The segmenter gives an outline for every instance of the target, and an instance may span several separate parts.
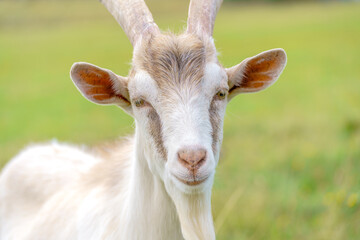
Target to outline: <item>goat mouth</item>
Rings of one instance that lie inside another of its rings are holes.
[[[174,175],[176,179],[185,184],[189,186],[195,186],[200,184],[207,180],[208,177],[206,177],[200,180],[196,180],[194,176],[193,179],[184,179],[179,177],[175,175]]]

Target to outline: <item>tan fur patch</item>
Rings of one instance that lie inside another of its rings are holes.
[[[86,184],[86,186],[91,185],[103,185],[112,188],[116,188],[122,186],[123,180],[129,177],[125,175],[131,163],[131,159],[127,157],[133,152],[134,148],[134,136],[117,140],[110,142],[106,142],[95,146],[91,149],[91,153],[104,160],[93,167],[89,173],[90,174],[85,175],[83,180]]]
[[[217,101],[216,99],[213,99],[209,109],[209,113],[210,121],[212,128],[212,149],[214,154],[216,154],[217,150],[217,143],[219,142],[221,126],[221,117],[218,110],[216,105]]]
[[[138,66],[149,73],[154,80],[155,80],[163,94],[167,96],[167,93],[170,89],[175,90],[185,87],[188,89],[196,89],[203,77],[205,65],[208,60],[215,55],[215,50],[213,46],[205,41],[194,35],[186,34],[178,36],[170,34],[160,34],[151,38],[142,46],[143,48],[139,56],[134,56],[134,66],[138,67]]]
[[[160,154],[163,159],[167,159],[167,151],[165,147],[164,146],[162,134],[162,130],[161,121],[159,116],[155,110],[156,109],[151,109],[148,114],[148,116],[150,120],[149,122],[150,126],[150,133],[153,138],[155,142],[156,147]]]

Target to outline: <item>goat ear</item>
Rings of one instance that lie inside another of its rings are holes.
[[[111,104],[120,106],[125,110],[131,113],[131,104],[129,99],[129,95],[127,87],[128,79],[125,77],[119,76],[109,70],[101,68],[91,64],[87,63],[80,62],[78,63],[74,63],[71,69],[70,74],[71,78],[75,85],[85,98],[94,103],[103,105],[107,105]]]
[[[253,57],[246,59],[239,64],[230,68],[226,70],[228,77],[229,90],[229,94],[228,98],[229,100],[235,96],[240,93],[247,93],[260,91],[274,84],[282,72],[286,64],[287,59],[285,51],[282,49],[273,49],[268,51],[263,52]]]

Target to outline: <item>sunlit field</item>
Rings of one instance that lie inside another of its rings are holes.
[[[305,239],[360,239],[360,3],[277,4],[273,5],[243,5],[227,1],[219,11],[214,33],[220,61],[227,67],[234,65],[246,58],[268,49],[282,47],[288,53],[288,64],[277,83],[264,92],[238,96],[229,103],[225,120],[223,149],[215,180],[213,194],[213,211],[218,239],[254,240]],[[126,75],[130,67],[132,46],[116,22],[97,0],[85,1],[0,1],[0,167],[25,146],[32,143],[56,140],[91,145],[133,133],[134,127],[132,119],[115,106],[96,106],[84,99],[74,86],[69,77],[69,71],[73,62],[85,61],[110,69],[119,74]],[[178,32],[185,28],[188,1],[158,1],[147,3],[161,29]]]

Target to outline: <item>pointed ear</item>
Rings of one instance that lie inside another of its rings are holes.
[[[263,52],[253,57],[246,59],[239,64],[230,68],[226,70],[228,76],[229,92],[228,101],[239,93],[243,93],[256,92],[265,89],[275,83],[278,78],[283,70],[286,64],[287,59],[285,51],[282,49],[273,49],[268,51]]]
[[[78,89],[86,99],[97,104],[106,105],[112,104],[117,105],[121,107],[128,112],[131,113],[131,104],[129,99],[129,95],[127,87],[128,79],[125,77],[119,76],[109,70],[101,68],[91,64],[82,62],[72,64],[74,65],[71,68],[70,75],[72,80]]]

